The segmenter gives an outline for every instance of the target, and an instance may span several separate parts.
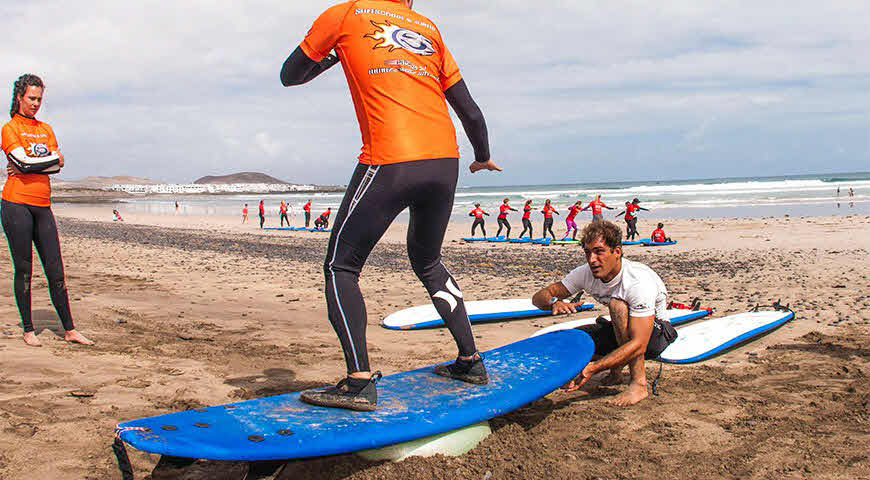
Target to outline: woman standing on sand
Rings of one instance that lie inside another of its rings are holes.
[[[44,85],[39,77],[25,73],[14,84],[10,113],[11,120],[2,127],[2,149],[10,160],[7,166],[8,178],[2,192],[2,204],[0,215],[14,265],[14,292],[24,331],[23,337],[26,344],[32,346],[41,346],[32,325],[31,308],[32,244],[36,246],[48,283],[51,299],[65,331],[64,339],[69,342],[91,345],[91,341],[76,331],[71,314],[56,223],[50,205],[51,188],[47,170],[65,165],[52,127],[35,119],[43,98]],[[32,166],[38,158],[47,158],[57,156],[57,162],[43,170],[26,168],[30,173],[23,173],[18,167]]]

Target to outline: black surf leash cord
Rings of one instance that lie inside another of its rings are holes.
[[[145,431],[145,428],[137,427],[116,427],[112,448],[117,460],[119,469],[123,480],[134,480],[133,469],[127,453],[125,445],[120,436],[121,433],[125,431]]]
[[[661,360],[660,356],[656,359],[660,364],[660,368],[658,373],[656,377],[652,383],[652,394],[655,396],[659,396],[658,389],[658,383],[662,375],[664,363]]]

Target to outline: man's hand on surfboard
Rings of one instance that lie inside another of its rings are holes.
[[[582,302],[576,303],[564,302],[560,301],[556,301],[552,306],[553,315],[567,315],[572,314],[577,312],[577,307],[582,306]]]

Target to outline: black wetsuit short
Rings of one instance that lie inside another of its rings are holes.
[[[325,290],[330,321],[339,338],[345,354],[348,372],[369,371],[366,341],[367,313],[358,283],[359,275],[371,251],[398,214],[407,208],[410,212],[407,240],[407,249],[412,268],[427,290],[439,315],[444,320],[459,348],[459,355],[470,356],[477,351],[460,289],[441,261],[441,247],[452,209],[458,173],[458,159],[434,159],[375,166],[359,164],[354,172],[335,220],[329,242],[324,267],[326,282]]]
[[[50,297],[65,330],[69,331],[75,328],[71,314],[56,223],[50,207],[39,207],[9,202],[3,199],[0,208],[0,215],[11,253],[14,267],[14,292],[24,331],[29,332],[34,331],[31,314],[32,249],[34,244],[39,255],[48,282]]]
[[[595,347],[595,355],[600,356],[605,356],[618,348],[619,344],[616,338],[612,322],[608,319],[604,317],[599,317],[595,324],[582,327],[581,330],[587,332],[593,340]],[[653,328],[647,347],[645,354],[645,359],[656,359],[677,337],[677,333],[673,326],[668,322],[655,318]]]

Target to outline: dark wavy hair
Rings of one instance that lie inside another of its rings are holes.
[[[14,117],[16,113],[18,113],[20,107],[20,103],[17,97],[24,95],[28,86],[32,86],[42,88],[44,89],[44,84],[40,77],[32,74],[22,74],[14,83],[14,84],[10,109],[10,117]]]
[[[583,229],[581,243],[584,247],[597,240],[601,240],[612,250],[621,245],[622,235],[620,228],[610,221],[591,222]]]

